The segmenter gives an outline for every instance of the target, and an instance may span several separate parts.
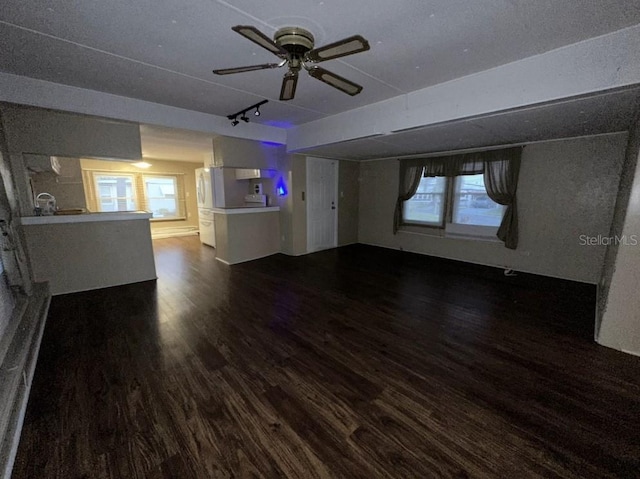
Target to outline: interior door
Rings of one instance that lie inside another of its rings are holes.
[[[306,193],[307,215],[307,252],[311,252],[337,247],[337,221],[338,205],[337,196],[338,162],[334,160],[307,157],[306,169],[307,181]]]

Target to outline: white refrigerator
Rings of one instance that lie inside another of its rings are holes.
[[[210,246],[215,247],[215,225],[213,207],[225,207],[223,185],[224,185],[222,168],[198,168],[195,173],[196,179],[198,212],[200,239],[202,243]]]

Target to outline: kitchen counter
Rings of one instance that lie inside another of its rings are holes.
[[[49,282],[51,293],[55,295],[108,287],[156,279],[155,263],[153,254],[149,219],[152,215],[146,212],[109,212],[107,213],[87,213],[72,215],[21,217],[21,221],[34,278],[38,282]]]
[[[216,244],[216,259],[227,264],[235,264],[260,258],[280,252],[280,218],[279,214],[280,208],[276,207],[259,207],[219,208],[214,209]]]
[[[85,213],[69,215],[26,216],[20,218],[21,225],[37,225],[52,224],[75,223],[100,222],[105,221],[123,221],[147,219],[152,218],[152,214],[144,211],[132,211],[128,212],[113,212]]]
[[[214,208],[213,207],[213,212],[218,214],[227,215],[258,213],[279,212],[281,207],[277,206],[261,207],[245,206],[238,206],[240,207]]]

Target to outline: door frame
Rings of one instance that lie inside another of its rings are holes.
[[[339,206],[339,194],[338,190],[339,186],[339,160],[319,157],[308,156],[305,158],[306,196],[305,202],[306,224],[306,252],[310,253],[338,247],[338,228]],[[335,211],[333,228],[334,228],[333,240],[332,245],[327,248],[312,250],[310,243],[310,226],[311,222],[309,221],[310,215],[309,201],[308,200],[310,187],[309,162],[312,161],[330,161],[334,166],[334,195]]]

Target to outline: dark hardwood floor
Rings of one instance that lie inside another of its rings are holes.
[[[155,241],[159,281],[53,298],[14,472],[13,478],[287,478],[577,477],[640,477],[640,359],[598,346],[592,341],[595,287],[524,275],[506,279],[500,271],[360,245],[295,258],[281,255],[230,267],[215,261],[214,250],[200,245],[196,237]]]

